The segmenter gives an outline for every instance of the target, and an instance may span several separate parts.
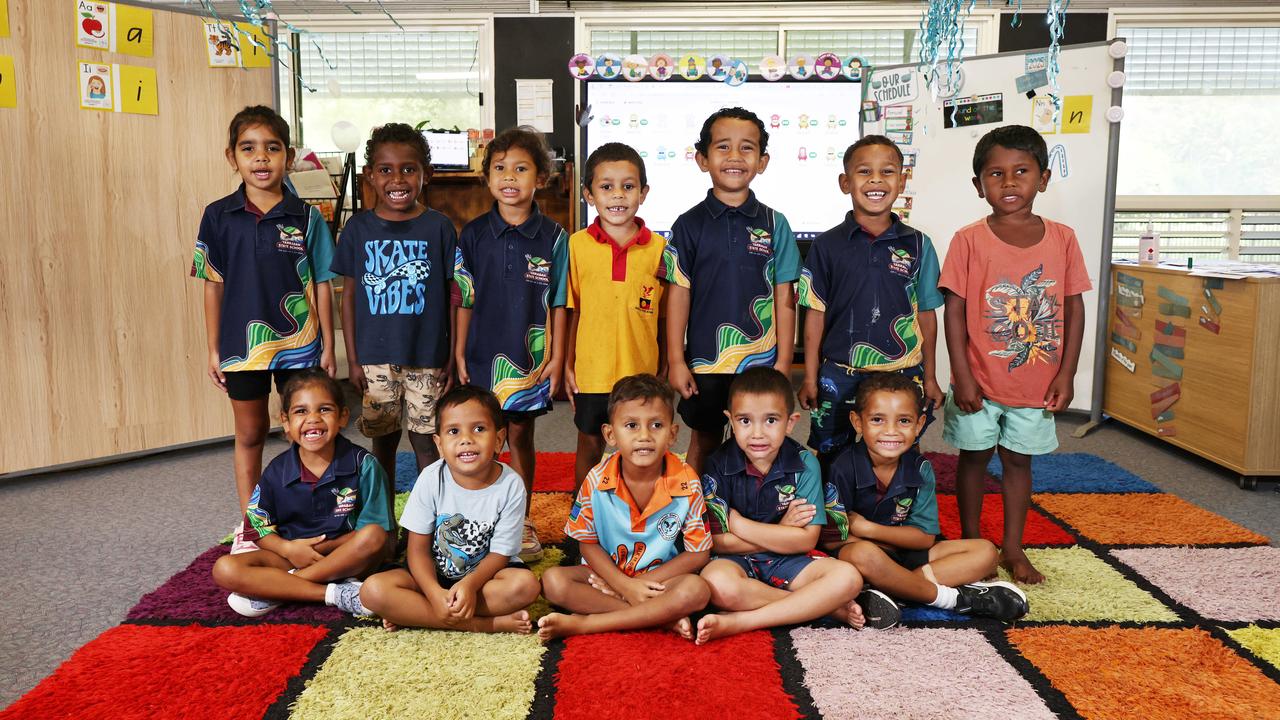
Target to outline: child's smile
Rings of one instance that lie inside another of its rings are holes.
[[[430,173],[424,166],[420,152],[410,145],[397,142],[384,142],[376,147],[370,164],[365,171],[378,197],[375,213],[384,219],[393,221],[411,219],[421,214],[422,208],[416,202]]]
[[[735,118],[724,117],[715,121],[710,131],[711,141],[704,156],[701,152],[695,157],[700,169],[710,174],[714,190],[732,194],[745,194],[755,176],[767,169],[768,155],[761,152],[759,147],[761,136],[759,127],[752,121]]]
[[[919,399],[912,394],[904,391],[875,391],[866,399],[864,407],[850,414],[851,424],[861,434],[870,456],[875,460],[890,462],[901,456],[913,445],[923,426],[925,419],[919,410]]]
[[[310,384],[296,390],[290,398],[290,404],[282,413],[282,421],[287,437],[308,453],[318,454],[331,453],[333,444],[347,419],[347,409],[341,405],[320,385]]]
[[[434,438],[441,455],[456,480],[468,488],[471,483],[481,488],[496,479],[498,470],[495,461],[497,453],[505,438],[505,432],[496,428],[489,412],[479,401],[470,400],[461,404],[446,408],[441,414],[438,433]]]

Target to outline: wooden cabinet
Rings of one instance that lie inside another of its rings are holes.
[[[459,231],[466,224],[489,210],[494,201],[482,176],[476,172],[439,172],[432,177],[424,192],[427,205],[449,217]],[[564,171],[552,177],[544,188],[539,189],[535,195],[535,200],[543,213],[558,223],[571,234],[576,230],[577,216],[576,210],[580,196],[573,175],[573,165],[567,164]]]
[[[1181,270],[1114,264],[1107,335],[1104,410],[1107,415],[1241,474],[1241,486],[1255,485],[1257,476],[1280,476],[1280,279],[1205,279]]]

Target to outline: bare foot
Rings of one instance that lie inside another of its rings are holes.
[[[553,612],[541,618],[538,622],[538,628],[537,635],[541,641],[546,642],[576,634],[576,619],[571,615]]]
[[[1003,550],[1000,555],[1000,565],[1006,569],[1012,576],[1015,582],[1025,584],[1038,584],[1044,582],[1045,578],[1031,563],[1023,551],[1020,548],[1016,550]]]
[[[840,622],[847,624],[856,630],[861,630],[864,626],[866,621],[862,609],[855,601],[851,600],[846,606],[843,606],[830,613],[830,616]]]
[[[506,615],[493,617],[493,632],[512,632],[520,634],[530,634],[532,630],[532,625],[528,611],[522,610]]]
[[[702,645],[714,639],[729,636],[740,632],[733,619],[736,613],[725,613],[723,614],[710,614],[703,617],[697,624],[696,644]]]
[[[675,633],[685,640],[694,640],[693,625],[688,617],[682,617],[667,627],[669,630]]]
[[[382,621],[383,628],[388,631],[394,632],[401,629],[401,626],[395,624],[388,620],[384,618]]]

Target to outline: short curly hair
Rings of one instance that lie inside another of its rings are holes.
[[[667,381],[652,374],[637,374],[620,379],[613,387],[608,397],[607,412],[610,422],[618,405],[628,401],[639,400],[646,401],[655,400],[663,404],[670,416],[674,418],[675,407],[673,398],[674,391]]]
[[[759,150],[762,155],[767,153],[769,135],[762,120],[753,112],[741,107],[729,107],[718,110],[707,117],[700,131],[699,139],[695,143],[695,150],[705,158],[708,154],[712,140],[711,133],[715,122],[721,119],[734,119],[747,121],[755,124],[759,132]]]
[[[516,126],[499,133],[486,147],[482,168],[483,174],[487,179],[494,155],[506,153],[513,147],[523,149],[533,158],[539,179],[549,177],[551,173],[550,150],[544,135],[532,126]]]
[[[878,392],[901,392],[909,394],[913,399],[913,403],[918,413],[924,413],[925,399],[922,388],[913,378],[898,372],[872,372],[858,384],[854,398],[854,412],[862,412],[866,407],[872,395]]]
[[[1026,152],[1035,158],[1042,174],[1049,167],[1047,144],[1041,134],[1031,127],[1022,125],[1008,125],[994,129],[982,137],[976,145],[972,162],[974,177],[981,177],[983,168],[991,151],[997,146],[1008,149]]]
[[[380,146],[387,143],[399,143],[409,146],[417,152],[422,163],[424,169],[429,168],[431,163],[430,149],[422,133],[405,123],[388,123],[374,129],[369,139],[365,145],[364,157],[366,165],[372,165],[374,155]]]

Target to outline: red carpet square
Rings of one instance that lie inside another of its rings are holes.
[[[940,494],[952,494],[956,493],[955,479],[958,456],[954,454],[930,452],[925,452],[925,456],[929,459],[935,474],[936,484],[936,492]],[[984,473],[984,491],[990,493],[999,493],[1001,488],[999,481],[989,473]]]
[[[575,454],[566,452],[536,452],[535,476],[533,488],[534,492],[577,492],[577,487],[574,477]],[[499,460],[504,463],[510,464],[510,454],[505,452],[500,455]]]
[[[109,630],[74,653],[54,673],[0,715],[0,720],[63,718],[118,720],[151,720],[159,717],[239,720],[260,717],[285,689],[288,680],[300,671],[313,647],[327,635],[327,627],[278,624],[240,627],[160,626],[123,625]]]
[[[1084,536],[1103,544],[1180,545],[1231,543],[1268,544],[1268,539],[1220,516],[1172,495],[1143,493],[1118,494],[1034,494],[1032,499],[1045,510],[1076,529]]]
[[[1280,686],[1243,658],[1201,629],[1117,628],[1096,629],[1072,626],[1044,626],[1006,631],[1012,643],[1060,690],[1083,717],[1144,720],[1154,717],[1188,719],[1249,718],[1280,717]]]
[[[1023,537],[1024,545],[1030,546],[1041,545],[1056,546],[1073,545],[1077,542],[1071,535],[1033,508],[1028,511]],[[998,494],[985,494],[980,526],[981,536],[999,546],[1002,544],[1004,515],[1002,495]],[[950,539],[961,539],[961,527],[956,496],[952,495],[937,495],[940,528],[943,535]]]
[[[668,632],[622,633],[569,638],[557,669],[555,717],[560,720],[597,720],[607,718],[670,720],[777,720],[800,717],[795,705],[783,689],[779,668],[773,656],[773,637],[765,631],[755,631],[697,646]]]

